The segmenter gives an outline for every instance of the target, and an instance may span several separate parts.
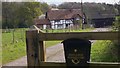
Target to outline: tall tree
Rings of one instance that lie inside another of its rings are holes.
[[[55,4],[50,4],[50,7],[53,8],[57,8],[57,5]]]
[[[41,11],[45,14],[49,9],[49,5],[47,3],[43,2],[42,4],[41,2],[41,8],[40,6]]]
[[[33,23],[33,19],[42,14],[40,7],[40,3],[38,2],[24,2],[24,3],[20,8],[18,12],[19,16],[18,15],[19,19],[20,23],[19,21],[19,27],[28,27],[32,25]]]
[[[120,29],[120,16],[117,16],[115,22],[113,23],[114,25],[113,24],[113,29],[118,30]]]
[[[1,5],[3,5],[2,10],[3,24],[2,22],[3,27],[13,28],[14,27],[17,25],[16,18],[17,17],[16,12],[18,8],[17,4],[14,2],[8,2],[10,3],[6,2],[2,2],[4,3]]]
[[[120,4],[115,4],[115,8],[119,11],[118,12],[120,16]]]
[[[33,23],[34,18],[36,18],[36,17],[41,15],[44,11],[47,11],[47,9],[49,6],[45,3],[43,4],[39,2],[2,2],[2,20],[3,18],[2,24],[2,28],[7,28],[5,27],[12,28],[16,27],[14,28],[19,27],[28,27],[32,25]]]

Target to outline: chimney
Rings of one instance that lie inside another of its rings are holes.
[[[70,7],[69,11],[72,12],[72,9]]]
[[[46,11],[45,15],[45,19],[48,18],[48,13]]]

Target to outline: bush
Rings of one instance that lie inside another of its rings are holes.
[[[113,30],[119,30],[120,28],[120,16],[117,16],[115,22],[113,22]]]
[[[97,41],[92,45],[91,54],[91,61],[94,62],[116,62],[120,61],[118,50],[119,50],[119,46],[117,41],[113,41],[107,40],[104,41],[102,40],[98,41]]]

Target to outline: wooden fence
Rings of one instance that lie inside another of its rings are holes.
[[[28,67],[33,66],[35,67],[40,66],[61,66],[66,67],[66,63],[60,63],[50,62],[46,62],[45,56],[46,58],[45,52],[45,48],[44,41],[59,40],[63,40],[71,38],[87,39],[90,40],[118,40],[120,38],[119,34],[120,36],[120,33],[118,32],[75,32],[59,33],[45,33],[38,29],[36,30],[32,29],[34,30],[30,30],[26,31],[26,37],[27,53],[27,61]],[[89,62],[90,68],[92,68],[94,66],[96,68],[101,68],[101,66],[104,67],[102,66],[106,67],[107,66],[111,68],[120,68],[120,63],[111,63],[95,62]]]

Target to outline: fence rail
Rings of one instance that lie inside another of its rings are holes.
[[[39,33],[39,40],[43,41],[54,40],[63,40],[71,38],[78,38],[82,39],[95,40],[115,40],[119,38],[120,38],[118,34],[118,32],[69,32],[67,33]]]

